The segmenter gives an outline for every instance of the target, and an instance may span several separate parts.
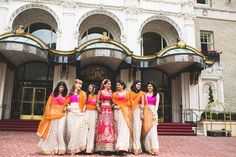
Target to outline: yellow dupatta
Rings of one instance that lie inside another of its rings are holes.
[[[118,93],[116,92],[114,93],[113,93],[112,97],[112,101],[118,106],[119,106],[123,116],[125,119],[127,124],[130,131],[131,133],[132,129],[132,114],[131,105],[128,92],[126,94],[126,98],[121,100],[119,100],[119,96],[120,97]]]
[[[144,93],[145,92],[140,91],[137,93],[134,92],[130,90],[128,91],[130,100],[132,106],[132,110],[134,110],[138,105],[138,104],[140,101]]]
[[[143,117],[142,132],[142,138],[145,138],[150,130],[151,130],[152,126],[157,124],[155,120],[153,119],[154,115],[150,108],[148,103],[147,100],[146,93],[145,95],[144,104]],[[158,101],[157,99],[156,101]]]
[[[51,94],[48,99],[46,104],[46,108],[42,119],[39,124],[37,131],[37,135],[41,137],[44,141],[47,138],[50,126],[51,126],[51,120],[56,119],[58,119],[64,116],[65,114],[62,110],[64,109],[65,105],[66,104],[60,105],[58,105],[54,99],[55,98],[53,94]],[[56,114],[51,112],[52,110],[57,111]]]

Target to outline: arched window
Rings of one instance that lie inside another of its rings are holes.
[[[81,44],[87,41],[94,39],[100,38],[103,33],[106,32],[107,36],[112,39],[113,39],[113,37],[111,33],[107,30],[103,28],[99,27],[94,27],[89,29],[85,32],[84,32],[81,38],[80,43]]]
[[[34,35],[39,38],[43,41],[51,48],[56,49],[56,38],[57,38],[55,30],[49,25],[45,23],[35,23],[33,24],[32,24],[27,27],[26,27],[25,31]]]
[[[142,55],[151,55],[155,53],[160,51],[162,49],[166,47],[167,45],[166,41],[163,36],[159,35],[158,33],[152,32],[147,32],[143,34],[142,52]]]

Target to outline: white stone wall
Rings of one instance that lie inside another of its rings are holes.
[[[116,22],[120,30],[120,41],[130,49],[135,55],[140,55],[141,51],[141,34],[147,23],[156,20],[162,20],[171,24],[178,34],[178,38],[182,39],[189,45],[200,49],[199,39],[200,35],[200,30],[211,30],[215,32],[214,37],[216,50],[223,51],[222,60],[222,66],[224,70],[223,78],[211,75],[217,79],[212,80],[215,88],[213,89],[214,93],[219,99],[224,100],[232,104],[236,103],[234,99],[236,95],[232,91],[236,90],[234,81],[235,75],[235,67],[233,63],[235,56],[235,23],[236,19],[235,2],[232,0],[229,5],[225,0],[221,3],[217,0],[212,0],[212,6],[200,5],[195,3],[195,0],[124,0],[117,1],[105,0],[76,0],[6,0],[0,0],[0,34],[11,31],[14,19],[23,11],[33,8],[38,8],[49,12],[55,19],[57,23],[57,49],[63,51],[72,50],[78,46],[78,40],[81,35],[80,28],[81,24],[91,15],[100,14],[108,16]],[[207,81],[211,77],[205,76],[200,78],[199,85],[193,86],[189,84],[189,74],[185,73],[180,76],[182,101],[183,109],[203,109],[206,99],[204,95],[204,81]],[[61,76],[60,65],[54,67],[54,87],[56,82],[62,80],[66,81],[70,89],[77,74],[74,66],[69,66],[68,71],[70,77]],[[124,70],[120,75],[121,77],[129,72]],[[137,72],[137,79],[142,77],[140,72]],[[223,82],[224,80],[225,95],[222,94],[223,90]],[[178,117],[174,116],[176,121],[179,121]],[[117,28],[109,28],[112,30],[117,30]],[[0,92],[0,98],[4,94]],[[159,27],[168,28],[163,25]],[[89,21],[88,25],[94,21]],[[179,105],[175,104],[176,109]],[[233,108],[236,108],[234,104]],[[173,42],[168,43],[173,44]]]
[[[209,31],[213,31],[214,49],[215,50],[222,53],[220,57],[220,65],[216,68],[207,70],[213,72],[208,72],[208,81],[214,86],[215,98],[223,101],[229,104],[232,108],[233,112],[236,112],[236,98],[235,100],[236,95],[234,91],[236,90],[235,78],[236,74],[235,67],[236,53],[235,48],[236,44],[235,40],[236,32],[236,2],[231,0],[231,3],[227,3],[227,1],[222,1],[212,0],[212,6],[198,5],[194,5],[194,10],[196,14],[195,26],[196,34],[196,48],[199,49],[201,48],[200,43],[200,30]],[[204,105],[207,101],[202,99],[207,99],[200,96],[201,105]],[[219,72],[218,68],[222,69],[220,70],[223,76],[214,75]],[[207,97],[206,91],[205,93],[203,97]]]
[[[55,0],[42,1],[38,0],[36,4],[33,0],[31,2],[24,0],[15,1],[9,0],[10,1],[1,2],[2,6],[0,9],[0,17],[6,21],[0,24],[0,34],[12,30],[12,24],[17,15],[23,11],[32,8],[38,8],[48,11],[56,19],[58,27],[57,34],[57,50],[71,50],[78,46],[78,37],[81,35],[79,31],[80,24],[89,16],[95,14],[103,14],[109,16],[117,22],[121,30],[121,34],[120,38],[121,42],[131,49],[135,54],[140,55],[140,38],[142,29],[149,20],[161,19],[169,23],[177,30],[179,37],[184,40],[188,44],[195,47],[195,39],[193,15],[192,11],[194,6],[186,0],[182,1],[175,1],[175,2],[163,0],[164,1],[154,1],[144,0],[140,1],[132,0],[117,1],[113,2],[105,0],[100,1],[100,0],[86,1],[64,1],[60,2]]]

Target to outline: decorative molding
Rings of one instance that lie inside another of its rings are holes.
[[[88,17],[92,15],[100,14],[105,15],[112,18],[118,25],[120,29],[122,35],[123,33],[124,35],[124,27],[122,23],[118,17],[112,13],[108,11],[101,9],[97,10],[93,10],[88,12],[81,16],[76,25],[76,30],[79,30],[80,26],[84,20]]]
[[[25,5],[19,8],[12,14],[10,19],[8,23],[8,27],[9,25],[12,31],[12,26],[15,18],[21,13],[26,10],[34,8],[41,9],[46,11],[54,17],[57,23],[57,27],[58,25],[57,29],[60,29],[60,22],[59,18],[55,12],[50,8],[46,6],[39,4],[27,4],[29,5]]]
[[[124,6],[115,6],[100,4],[92,4],[79,2],[63,0],[17,0],[15,1],[33,2],[50,4],[63,5],[64,7],[68,7],[79,8],[77,7],[90,8],[98,9],[110,10],[125,11],[128,13],[143,13],[154,14],[158,14],[168,16],[177,16],[179,17],[183,14],[180,12],[172,12],[156,10],[146,9],[132,6],[128,7]],[[183,3],[179,2],[170,2],[162,1],[163,3],[172,4],[177,4],[181,5],[182,4],[186,4],[186,2]]]
[[[76,2],[70,1],[65,1],[67,2],[63,2],[62,5],[63,7],[68,8],[76,8],[78,6]]]
[[[232,13],[236,13],[236,11],[232,10],[228,10],[218,9],[212,8],[208,6],[203,7],[197,6],[195,6],[194,9],[204,9],[202,10],[206,9],[204,10],[214,11],[223,12]]]
[[[141,36],[143,28],[145,27],[145,25],[151,21],[158,20],[162,20],[167,22],[171,24],[176,30],[178,34],[180,39],[183,39],[183,34],[179,26],[171,19],[169,17],[156,15],[157,16],[153,16],[145,20],[142,24],[139,30],[139,35]]]

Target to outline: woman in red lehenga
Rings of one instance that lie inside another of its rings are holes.
[[[99,113],[97,126],[96,135],[96,142],[95,151],[100,152],[101,154],[113,152],[115,150],[116,138],[116,133],[114,120],[112,106],[112,96],[111,85],[111,81],[107,79],[104,79],[102,83],[101,88],[98,94],[98,102],[97,106]]]

